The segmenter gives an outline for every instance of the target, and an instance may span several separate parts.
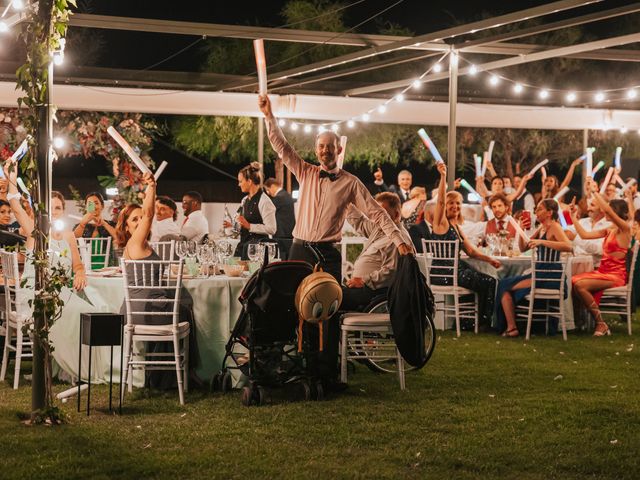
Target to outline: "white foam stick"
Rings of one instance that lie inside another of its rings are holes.
[[[27,152],[28,150],[28,138],[25,138],[14,153],[10,158],[10,161],[13,162],[20,160]]]
[[[540,162],[535,166],[533,168],[530,172],[530,176],[531,174],[532,176],[541,168],[549,163],[549,161],[550,160],[546,159]]]
[[[599,161],[595,168],[592,170],[591,174],[592,178],[594,178],[596,173],[605,165],[605,162],[601,160],[602,161]]]
[[[547,177],[547,173],[545,167],[541,167],[541,175],[543,178],[543,179]]]
[[[264,51],[264,44],[263,39],[255,39],[253,42],[258,77],[259,83],[259,94],[263,95],[267,94],[267,80],[266,59]]]
[[[622,147],[618,146],[616,149],[614,163],[616,170],[620,171],[621,169],[621,155]]]
[[[30,196],[29,192],[21,177],[17,177],[16,184],[19,186],[23,193],[24,193],[28,196]]]
[[[637,183],[636,179],[632,179],[627,183],[626,184],[624,183],[622,184],[622,188],[620,189],[621,193],[623,193],[632,186]]]
[[[82,220],[82,217],[78,215],[71,214],[67,216],[69,217],[67,218],[78,220]]]
[[[492,158],[492,153],[495,145],[495,141],[493,140],[491,141],[490,142],[488,152],[490,162]]]
[[[444,163],[444,162],[437,148],[424,129],[425,128],[421,128],[417,131],[424,144],[430,151],[436,162],[437,163]]]
[[[137,154],[124,138],[119,134],[113,126],[109,126],[107,130],[109,134],[119,145],[131,159],[133,162],[142,173],[151,173],[150,169],[147,166],[140,158]]]
[[[617,174],[613,176],[616,183],[617,182],[620,186],[624,187],[625,184],[621,177]]]
[[[460,185],[464,188],[469,192],[474,194],[478,196],[478,198],[482,198],[478,193],[465,179],[461,179]]]
[[[564,186],[553,198],[554,200],[558,201],[562,199],[563,197],[570,189],[568,186]]]
[[[343,166],[346,150],[346,146],[348,137],[346,136],[341,136],[340,139],[340,145],[342,150],[341,151],[338,157],[337,163],[339,168],[342,168]]]
[[[486,175],[488,160],[489,162],[489,154],[488,152],[484,152],[483,155],[482,173],[482,177]]]
[[[559,201],[554,196],[554,199],[558,206],[558,218],[563,230],[566,230],[568,227],[567,221],[566,221],[563,210],[562,209]]]
[[[490,207],[486,205],[482,208],[484,208],[484,210],[487,220],[490,220],[494,218],[494,215]]]
[[[476,155],[474,155],[474,159],[476,174],[476,178],[482,176],[482,160],[480,156]]]
[[[57,394],[56,397],[57,399],[61,400],[77,395],[78,391],[78,387],[74,386]],[[87,389],[89,385],[87,384],[81,384],[80,386],[80,390],[81,392]]]
[[[522,229],[512,216],[509,216],[509,222],[513,227],[516,231],[518,235],[520,235],[527,244],[530,242],[530,238]]]
[[[587,148],[587,152],[586,153],[587,157],[586,162],[586,176],[591,177],[592,175],[593,163],[592,155],[593,151],[589,148]]]
[[[155,180],[157,181],[160,176],[163,172],[165,168],[166,168],[168,164],[166,161],[162,161],[160,165],[156,171],[154,175]]]
[[[614,167],[609,167],[607,174],[601,186],[600,191],[601,194],[604,194],[606,190],[607,185],[610,183],[615,170]]]

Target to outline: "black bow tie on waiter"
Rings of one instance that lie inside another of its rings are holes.
[[[332,182],[336,180],[338,178],[338,174],[336,173],[331,173],[324,170],[320,170],[320,178],[329,178]]]

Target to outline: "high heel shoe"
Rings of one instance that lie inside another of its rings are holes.
[[[606,323],[602,322],[598,322],[597,324],[596,322],[595,330],[593,336],[598,337],[606,336],[610,336],[611,332],[609,328]]]

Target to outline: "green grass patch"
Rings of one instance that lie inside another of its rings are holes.
[[[613,337],[595,338],[585,334],[571,334],[567,343],[560,336],[510,340],[487,334],[466,333],[457,340],[452,332],[440,333],[438,347],[425,369],[407,374],[407,390],[400,393],[396,378],[390,374],[376,374],[359,365],[351,375],[349,391],[321,402],[283,402],[261,407],[242,407],[238,391],[224,397],[199,391],[188,393],[186,407],[179,406],[177,393],[150,393],[140,389],[127,397],[123,417],[107,414],[107,387],[94,388],[91,417],[75,412],[75,399],[62,406],[71,420],[62,427],[30,427],[20,424],[19,415],[29,410],[31,392],[27,382],[14,392],[7,383],[0,385],[0,434],[4,445],[2,478],[321,478],[433,478],[610,479],[638,478],[640,470],[640,408],[639,349],[622,325],[615,327]]]

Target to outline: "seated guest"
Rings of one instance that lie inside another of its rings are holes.
[[[587,217],[578,219],[578,222],[584,231],[590,232],[610,228],[611,224],[606,218],[604,214],[594,199],[589,199],[587,205]],[[602,256],[602,241],[599,239],[586,239],[577,234],[576,226],[574,222],[565,233],[573,243],[576,252],[580,252],[598,256]]]
[[[156,198],[155,207],[155,222],[152,227],[151,241],[155,242],[168,239],[170,240],[177,239],[180,235],[180,229],[176,223],[177,215],[177,205],[172,199],[166,196],[160,196]]]
[[[531,237],[531,241],[526,245],[521,236],[519,238],[521,252],[536,247],[542,247],[557,250],[561,252],[570,252],[573,247],[562,229],[562,225],[558,222],[559,208],[557,202],[552,199],[544,199],[538,205],[535,212],[539,227]],[[497,316],[497,329],[505,337],[517,337],[519,333],[515,318],[515,306],[530,293],[531,285],[531,274],[512,277],[506,277],[499,282],[498,289],[496,310]],[[550,279],[553,285],[557,284],[557,280]]]
[[[541,177],[542,180],[541,199],[552,198],[559,192],[570,184],[575,172],[576,167],[583,162],[582,156],[573,161],[562,183],[559,182],[558,178],[554,175],[545,176],[544,173]],[[558,200],[562,201],[562,197]]]
[[[431,236],[432,240],[453,240],[459,242],[460,250],[464,250],[470,257],[489,263],[496,268],[501,268],[501,263],[497,260],[483,254],[474,247],[461,231],[458,225],[461,213],[462,195],[455,191],[446,192],[446,167],[444,163],[438,163],[437,167],[440,174],[440,180],[433,225],[433,230]],[[489,275],[481,273],[476,270],[460,259],[458,273],[458,285],[478,293],[479,301],[479,316],[480,322],[489,325],[492,317],[495,295],[496,280]],[[431,282],[437,285],[438,281],[447,280],[447,278],[434,277]]]
[[[208,222],[202,211],[202,207],[203,199],[200,193],[193,191],[189,191],[183,195],[182,204],[183,212],[185,216],[182,226],[179,233],[188,240],[193,240],[200,243],[207,234],[208,236],[209,228]]]
[[[631,227],[629,223],[629,214],[627,202],[620,199],[615,199],[608,203],[598,191],[595,182],[587,177],[586,187],[586,195],[591,194],[608,221],[612,222],[612,227],[588,232],[582,227],[576,218],[574,222],[578,234],[585,239],[592,239],[603,238],[603,255],[599,266],[596,271],[577,274],[572,277],[573,291],[575,299],[583,304],[592,315],[596,323],[594,336],[603,336],[611,334],[608,326],[603,320],[599,305],[603,290],[625,285],[627,281],[626,257],[631,243]],[[575,207],[571,212],[575,217]]]
[[[104,199],[99,192],[91,192],[85,196],[85,214],[82,218],[79,223],[74,226],[73,232],[77,238],[105,238],[110,236],[115,239],[116,238],[115,225],[112,221],[106,220],[102,217],[104,206]]]
[[[399,172],[397,177],[398,185],[392,185],[389,187],[389,191],[397,194],[400,199],[402,204],[410,199],[410,193],[412,182],[412,174],[407,170],[403,170]]]
[[[19,233],[20,229],[20,225],[17,220],[12,222],[12,212],[10,204],[7,200],[0,199],[0,230],[6,231],[12,233]]]
[[[240,241],[237,246],[234,255],[244,260],[248,260],[248,245],[257,243],[276,233],[276,208],[268,195],[264,193],[261,187],[261,165],[257,162],[252,162],[251,164],[241,169],[238,174],[238,185],[242,192],[248,194],[241,200],[240,213],[236,220],[240,226]],[[228,228],[232,226],[230,222],[225,219],[223,227]]]
[[[346,311],[361,310],[365,307],[377,296],[386,294],[387,289],[392,282],[398,256],[398,250],[394,243],[388,238],[379,225],[371,221],[352,204],[348,207],[347,220],[359,234],[368,238],[362,252],[355,262],[352,276],[343,289],[343,297],[341,309]],[[376,195],[375,199],[384,209],[398,228],[403,241],[409,245],[410,238],[401,221],[401,204],[398,196],[390,192],[384,192]]]
[[[426,202],[426,189],[423,187],[413,187],[410,192],[409,200],[403,203],[401,212],[403,225],[404,224],[407,229],[412,225],[420,222],[424,214],[424,209]]]
[[[282,188],[282,184],[273,178],[269,178],[264,183],[265,190],[270,197],[276,209],[275,218],[276,216],[276,231],[273,238],[277,241],[279,247],[281,260],[286,260],[293,240],[292,232],[295,225],[295,219],[294,200],[288,192]]]
[[[514,228],[508,220],[510,205],[505,194],[501,193],[496,193],[490,197],[489,202],[488,202],[494,217],[494,218],[486,222],[485,235],[490,234],[499,234],[505,231],[508,238],[515,238],[516,232]]]

